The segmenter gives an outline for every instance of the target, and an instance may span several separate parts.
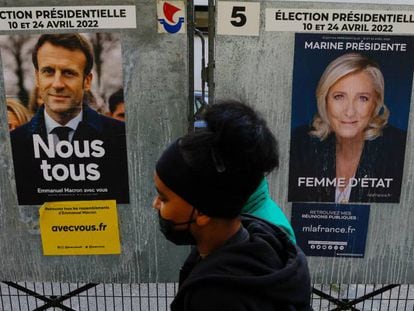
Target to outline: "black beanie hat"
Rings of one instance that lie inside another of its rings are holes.
[[[225,170],[218,169],[214,172],[209,172],[209,174],[203,174],[192,169],[185,160],[180,149],[180,140],[178,139],[171,144],[163,153],[156,164],[156,172],[158,176],[168,188],[178,195],[190,204],[196,209],[205,214],[212,217],[229,218],[233,218],[239,215],[243,206],[251,194],[259,184],[264,175],[254,178],[240,174],[235,174]],[[211,161],[215,160],[213,151]]]

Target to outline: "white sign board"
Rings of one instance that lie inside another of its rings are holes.
[[[265,17],[266,21],[265,28],[266,31],[283,31],[294,32],[353,33],[390,34],[414,34],[414,11],[384,11],[362,10],[327,9],[323,10],[305,9],[300,8],[292,9],[269,8],[265,10]]]
[[[259,36],[260,16],[260,3],[256,2],[218,2],[217,7],[217,33],[223,35]]]
[[[6,7],[0,8],[0,30],[42,30],[65,29],[111,29],[136,28],[136,8],[132,5],[117,5],[113,6],[68,6],[46,7]]]

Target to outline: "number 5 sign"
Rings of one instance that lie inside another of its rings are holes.
[[[256,2],[225,2],[221,1],[217,3],[217,33],[224,35],[234,35],[257,36],[259,35],[260,18],[260,3]]]

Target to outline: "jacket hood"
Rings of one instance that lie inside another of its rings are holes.
[[[242,213],[246,213],[265,220],[273,224],[282,228],[288,235],[293,242],[296,243],[295,235],[290,223],[281,209],[277,204],[270,196],[268,184],[266,178],[263,178],[257,189],[255,191],[249,198],[242,210]]]
[[[262,203],[266,200],[270,198],[270,195],[268,191],[268,185],[267,181],[264,177],[255,191],[249,198],[243,207],[242,212],[245,213],[250,213],[254,212],[258,209],[259,209]]]
[[[242,239],[235,241],[230,241],[210,254],[206,259],[200,261],[194,268],[189,276],[182,285],[179,292],[185,292],[187,287],[201,286],[213,283],[239,288],[241,292],[251,292],[266,300],[273,301],[277,305],[281,303],[294,306],[296,310],[308,310],[310,305],[310,279],[306,259],[302,252],[288,237],[281,229],[256,217],[243,214],[242,221],[245,233]]]

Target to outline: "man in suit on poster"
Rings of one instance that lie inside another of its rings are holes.
[[[35,70],[36,86],[44,104],[30,122],[11,132],[11,138],[17,190],[19,204],[40,204],[46,201],[88,200],[101,199],[116,199],[117,203],[129,203],[129,197],[125,131],[125,123],[97,113],[85,104],[84,93],[90,91],[92,80],[93,53],[89,43],[84,37],[78,34],[42,34],[33,50],[32,59]]]

